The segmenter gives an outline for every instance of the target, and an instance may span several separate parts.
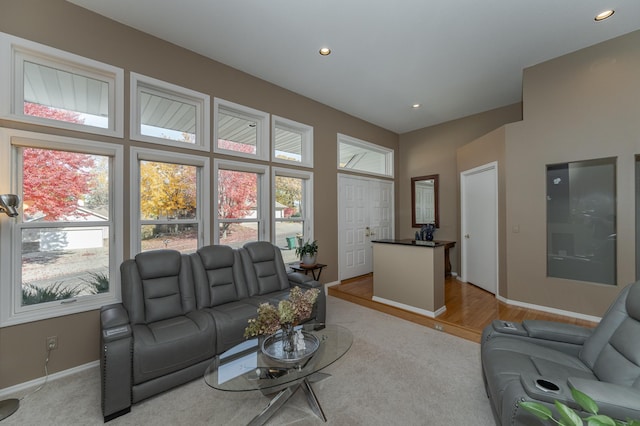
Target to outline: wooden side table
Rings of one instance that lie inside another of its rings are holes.
[[[318,263],[312,266],[303,265],[298,262],[290,265],[289,266],[293,271],[298,272],[303,272],[306,276],[310,270],[315,281],[319,281],[321,273],[323,268],[327,266],[326,264],[322,264]],[[317,277],[316,275],[317,272]]]
[[[455,247],[456,242],[454,241],[450,241],[434,240],[434,242],[444,244],[445,254],[445,277],[451,276],[451,272],[452,268],[450,260],[449,250],[454,247]]]

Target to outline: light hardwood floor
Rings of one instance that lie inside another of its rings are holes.
[[[328,288],[328,294],[333,296],[429,327],[480,343],[482,329],[496,319],[519,322],[525,319],[533,319],[559,321],[593,328],[597,324],[587,321],[529,309],[511,306],[497,300],[494,295],[470,284],[460,282],[453,277],[445,279],[445,299],[446,311],[435,319],[373,301],[373,276],[371,274],[354,278]]]

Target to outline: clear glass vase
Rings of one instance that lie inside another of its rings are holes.
[[[282,341],[282,348],[284,353],[290,353],[295,351],[295,332],[293,324],[289,323],[281,325],[282,335],[281,337]]]

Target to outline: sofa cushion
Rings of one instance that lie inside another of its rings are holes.
[[[257,307],[258,306],[263,303],[268,303],[277,306],[281,300],[288,300],[290,293],[290,289],[286,289],[269,293],[265,295],[260,295],[251,297],[245,300],[246,302],[253,305]]]
[[[241,257],[246,281],[250,296],[262,295],[290,288],[289,283],[281,253],[277,247],[267,241],[248,242],[239,250]]]
[[[244,336],[244,332],[248,324],[248,320],[252,318],[258,318],[257,306],[249,303],[244,301],[232,302],[207,309],[205,309],[214,319],[217,335],[217,353],[221,353],[238,344],[245,340]]]
[[[593,370],[600,380],[624,386],[635,387],[640,390],[640,340],[632,336],[640,336],[640,323],[631,317],[623,321],[610,338],[609,342],[603,349],[596,360]]]
[[[240,257],[237,251],[228,246],[219,245],[202,247],[195,253],[191,255],[194,280],[196,289],[197,305],[199,309],[211,307],[246,298],[248,294],[240,262]]]
[[[133,373],[134,384],[142,383],[151,379],[168,374],[212,357],[216,354],[216,330],[212,319],[206,312],[197,311],[148,324],[133,325],[134,342]]]
[[[171,276],[169,277],[162,277],[150,279],[142,279],[144,297],[145,319],[149,323],[174,317],[183,314],[180,297],[178,276]]]

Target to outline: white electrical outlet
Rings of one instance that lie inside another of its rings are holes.
[[[57,336],[51,336],[46,338],[46,346],[47,350],[53,350],[58,348],[58,340]]]

